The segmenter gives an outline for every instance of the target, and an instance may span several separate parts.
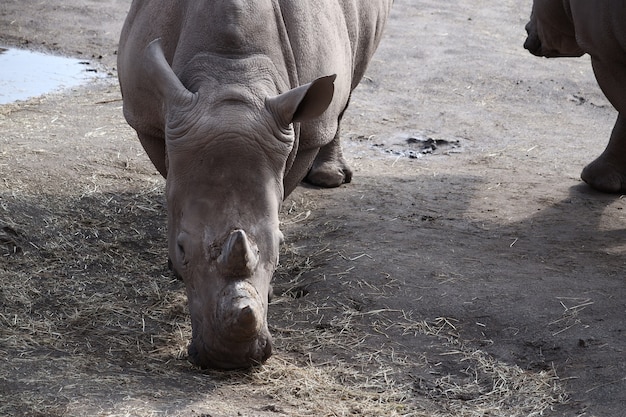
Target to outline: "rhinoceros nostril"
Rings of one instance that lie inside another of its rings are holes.
[[[174,266],[173,262],[172,262],[171,258],[168,258],[168,268],[174,275],[179,281],[183,281],[183,278]]]

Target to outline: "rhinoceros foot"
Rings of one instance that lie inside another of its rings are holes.
[[[616,164],[608,160],[608,158],[602,155],[585,167],[581,174],[581,178],[594,189],[608,193],[622,193],[626,192],[626,164]]]
[[[338,161],[330,161],[318,162],[317,159],[305,179],[306,182],[318,186],[326,188],[332,188],[337,187],[345,183],[350,183],[352,178],[352,170],[342,158]]]

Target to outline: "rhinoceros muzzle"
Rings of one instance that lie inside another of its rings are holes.
[[[253,340],[262,332],[265,321],[265,308],[259,294],[253,286],[245,281],[239,281],[224,288],[220,295],[216,313],[216,326],[219,333],[224,335],[226,340],[237,343],[244,343]]]
[[[238,281],[227,286],[219,293],[219,299],[211,325],[211,330],[207,332],[203,325],[194,321],[193,326],[193,337],[188,350],[190,361],[201,368],[219,368],[226,369],[247,368],[264,362],[271,356],[272,350],[271,337],[267,328],[265,307],[260,295],[252,285],[245,281]]]
[[[207,367],[228,369],[245,368],[262,363],[272,354],[271,338],[267,326],[266,317],[267,293],[263,297],[252,283],[259,261],[259,252],[255,243],[249,239],[243,229],[232,230],[221,245],[221,252],[215,261],[220,274],[227,279],[226,285],[218,292],[216,304],[209,313],[208,320],[192,315],[193,336],[188,351],[191,362],[203,368]]]
[[[542,46],[541,41],[536,33],[529,33],[529,34],[523,46],[527,50],[532,54],[536,56],[543,56]]]

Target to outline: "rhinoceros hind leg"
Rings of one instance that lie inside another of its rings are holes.
[[[351,182],[352,176],[352,171],[348,164],[343,157],[340,141],[339,128],[334,139],[326,145],[320,148],[319,152],[315,159],[311,168],[306,176],[305,181],[311,184],[327,188],[337,187],[345,183]]]
[[[613,129],[609,143],[604,151],[599,157],[584,168],[581,175],[582,179],[593,188],[603,192],[612,193],[622,193],[626,192],[626,117],[620,114]]]

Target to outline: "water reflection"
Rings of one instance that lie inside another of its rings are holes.
[[[0,47],[0,104],[5,104],[19,100],[23,100],[56,90],[80,85],[101,75],[89,62],[81,60],[18,49],[11,49]]]

